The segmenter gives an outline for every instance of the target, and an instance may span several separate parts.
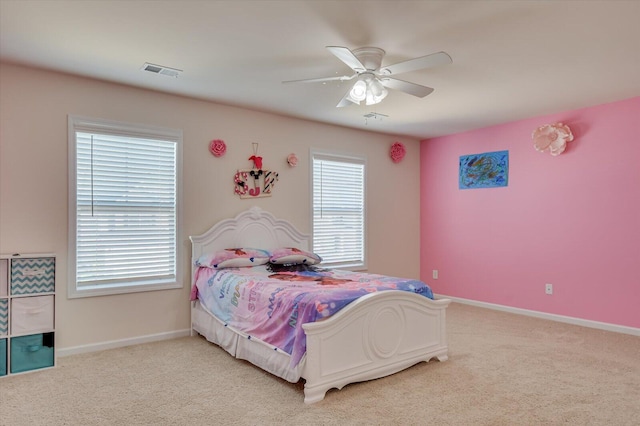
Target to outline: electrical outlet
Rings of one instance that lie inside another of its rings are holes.
[[[545,293],[548,295],[552,295],[553,293],[553,284],[548,283],[546,284],[545,285]]]
[[[434,279],[438,279],[438,270],[433,270],[432,273],[432,278]]]

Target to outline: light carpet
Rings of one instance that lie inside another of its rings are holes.
[[[399,373],[377,380],[349,385],[342,389],[329,391],[323,401],[310,405],[303,404],[303,383],[291,384],[262,371],[248,363],[234,359],[221,349],[199,337],[190,337],[60,358],[56,368],[0,379],[0,424],[8,426],[37,425],[453,425],[594,425],[619,426],[640,424],[640,337],[587,328],[465,305],[452,303],[447,311],[447,327],[450,351],[448,362],[421,363]]]

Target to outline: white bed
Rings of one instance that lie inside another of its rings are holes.
[[[347,384],[380,378],[400,371],[422,361],[427,362],[434,358],[445,362],[448,351],[445,327],[445,311],[451,300],[432,300],[420,295],[398,291],[385,291],[370,294],[357,300],[326,320],[302,325],[306,335],[307,352],[301,362],[294,368],[290,367],[290,356],[266,343],[226,326],[197,301],[192,303],[192,334],[199,333],[237,358],[246,360],[277,376],[294,383],[305,378],[304,403],[313,403],[322,400],[329,389],[343,387]],[[202,235],[192,236],[192,264],[203,254],[234,247],[251,247],[267,249],[294,247],[310,250],[309,237],[296,229],[287,221],[275,218],[272,214],[254,206],[233,218],[220,221]],[[196,277],[194,265],[191,276]]]

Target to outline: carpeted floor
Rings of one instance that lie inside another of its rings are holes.
[[[449,361],[422,363],[397,374],[373,381],[349,385],[341,390],[331,390],[323,401],[312,405],[303,404],[303,383],[291,384],[266,373],[245,362],[234,359],[222,350],[199,337],[178,339],[60,358],[57,368],[0,379],[0,425],[378,425],[591,425],[616,426],[640,424],[640,338],[453,303],[447,311],[447,326],[450,348]]]

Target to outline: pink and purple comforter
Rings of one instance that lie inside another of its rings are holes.
[[[271,271],[265,266],[222,269],[199,268],[196,273],[196,280],[192,297],[196,296],[206,308],[227,325],[265,342],[291,355],[291,365],[296,366],[304,355],[306,348],[306,337],[301,324],[322,320],[332,315],[356,299],[369,293],[390,290],[402,290],[412,292],[433,299],[432,290],[422,281],[371,274],[335,270]]]

